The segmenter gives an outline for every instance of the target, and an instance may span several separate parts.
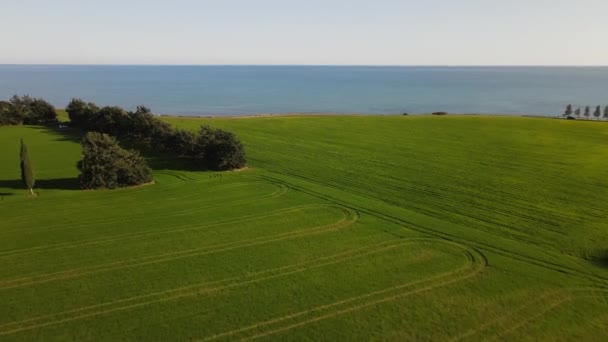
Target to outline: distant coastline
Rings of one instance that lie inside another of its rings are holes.
[[[253,116],[292,113],[309,115],[351,113],[382,115],[401,113],[423,113],[441,110],[450,112],[479,114],[498,113],[513,115],[528,113],[533,115],[554,116],[561,115],[566,104],[607,106],[605,92],[608,83],[608,67],[512,66],[326,66],[220,65],[216,66],[96,65],[0,65],[0,99],[6,99],[16,94],[45,98],[56,107],[65,107],[74,96],[101,105],[116,105],[133,111],[137,105],[147,105],[154,113],[187,116]]]

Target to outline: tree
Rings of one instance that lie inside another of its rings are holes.
[[[588,119],[590,115],[590,107],[588,106],[585,107],[584,116]]]
[[[153,180],[150,169],[143,158],[135,151],[122,149],[113,137],[105,134],[94,132],[90,132],[85,135],[82,142],[83,154],[83,159],[78,162],[77,166],[81,173],[79,179],[82,187],[86,189],[93,189],[106,188],[110,189],[137,185],[147,183]]]
[[[242,144],[233,133],[219,129],[214,129],[208,126],[202,126],[199,132],[197,140],[197,153],[196,157],[203,161],[207,168],[218,170],[223,170],[238,169],[244,167],[246,164],[244,148]]]
[[[564,117],[568,117],[572,115],[573,111],[572,109],[572,105],[570,104],[568,104],[565,111],[563,115]]]
[[[599,119],[601,115],[601,107],[599,106],[597,106],[593,114],[593,116],[597,119],[595,120],[599,120]]]
[[[37,99],[31,97],[27,95],[23,96],[14,95],[9,101],[9,103],[12,108],[13,116],[20,124],[22,123],[34,125],[45,124],[52,124],[57,122],[57,116],[55,108],[51,104],[44,100],[39,98]]]
[[[91,102],[87,103],[80,99],[72,99],[66,108],[66,112],[68,113],[70,120],[71,124],[86,129],[90,127],[92,122],[100,110],[98,106]]]
[[[36,125],[41,124],[45,125],[57,123],[57,114],[55,108],[49,103],[42,99],[38,98],[32,100],[29,104],[29,116],[25,117],[24,123]]]
[[[35,184],[35,180],[32,166],[30,161],[27,147],[22,138],[21,140],[20,161],[21,174],[21,178],[25,187],[29,190],[31,195],[34,195],[33,188]]]
[[[122,108],[115,106],[107,106],[102,108],[92,119],[88,128],[98,132],[109,134],[115,136],[120,136],[126,134],[128,134],[130,125],[130,118],[127,112]]]
[[[604,110],[604,114],[603,117],[604,119],[608,119],[608,106],[606,106]]]
[[[581,112],[581,108],[577,108],[575,111],[575,115],[579,118],[580,118]]]
[[[0,101],[0,126],[5,125],[18,125],[23,123],[23,118],[15,111],[13,106],[10,102],[6,101]]]

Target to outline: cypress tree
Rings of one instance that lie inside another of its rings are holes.
[[[28,150],[26,145],[21,138],[21,148],[20,155],[21,163],[20,161],[21,172],[21,176],[24,186],[29,190],[31,195],[34,195],[33,189],[35,182],[35,180],[32,166],[30,161],[29,156]]]
[[[570,103],[566,108],[566,109],[563,115],[565,117],[571,116],[573,112],[572,107],[572,106]]]
[[[585,107],[584,116],[588,119],[590,115],[590,107],[588,106]]]
[[[599,120],[599,118],[601,115],[601,107],[599,106],[597,106],[593,114],[596,119]]]
[[[575,115],[579,118],[580,118],[581,112],[581,108],[577,108],[575,111]]]
[[[604,114],[603,117],[604,119],[608,119],[608,106],[606,106],[604,110]]]

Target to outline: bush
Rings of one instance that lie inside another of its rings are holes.
[[[94,132],[89,132],[85,136],[82,142],[83,154],[83,159],[78,162],[77,166],[80,171],[79,180],[82,187],[86,189],[93,189],[106,188],[110,189],[137,185],[147,183],[152,181],[151,171],[142,157],[135,151],[122,149],[117,143],[115,139],[105,134]]]
[[[208,126],[202,126],[198,135],[197,150],[198,154],[196,157],[202,159],[208,168],[216,170],[223,170],[238,169],[244,167],[246,163],[244,148],[242,144],[233,133],[219,129],[214,129]]]
[[[433,112],[432,115],[446,115],[449,113],[445,112]]]

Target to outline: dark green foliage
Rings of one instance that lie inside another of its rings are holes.
[[[585,107],[584,115],[586,118],[590,118],[589,117],[591,113],[590,107],[588,106]]]
[[[51,104],[46,101],[42,99],[33,99],[29,105],[30,115],[24,118],[24,123],[27,124],[37,125],[41,124],[46,125],[53,124],[57,124],[57,114],[55,108]]]
[[[568,116],[572,115],[573,111],[572,106],[571,104],[568,104],[565,111],[563,115],[564,117],[568,117]]]
[[[599,106],[597,106],[593,114],[596,119],[600,119],[599,118],[601,115],[601,107]]]
[[[131,130],[131,121],[130,114],[120,107],[114,106],[105,106],[93,117],[89,128],[95,131],[108,134],[119,137],[129,134]]]
[[[197,149],[198,155],[193,157],[201,158],[208,168],[216,170],[225,170],[236,169],[244,167],[246,163],[244,149],[242,144],[233,133],[219,129],[214,129],[208,126],[202,126],[197,137]]]
[[[21,178],[23,183],[26,188],[33,194],[33,188],[35,184],[35,180],[33,170],[29,156],[27,146],[21,138],[20,160]]]
[[[608,119],[608,106],[606,106],[604,110],[603,118],[606,119]]]
[[[178,129],[174,129],[165,142],[167,148],[172,151],[174,155],[181,157],[196,157],[201,153],[198,151],[197,140],[197,135],[192,132],[184,130]]]
[[[4,101],[0,101],[0,126],[5,125],[18,125],[23,123],[23,118],[13,107],[10,102]]]
[[[581,112],[581,108],[577,108],[575,111],[575,115],[580,118]]]
[[[138,106],[135,112],[128,112],[119,107],[104,107],[100,109],[92,103],[87,103],[78,99],[73,99],[66,109],[73,124],[87,130],[109,134],[124,140],[133,142],[179,157],[191,159],[198,167],[219,170],[226,170],[245,167],[245,155],[243,145],[234,134],[221,130],[216,130],[206,126],[201,128],[198,133],[173,128],[153,115],[148,107]]]
[[[43,99],[31,98],[29,95],[21,96],[14,95],[8,102],[2,101],[0,105],[0,125],[17,125],[21,124],[44,125],[53,124],[57,122],[57,115],[54,107],[49,103]]]
[[[86,189],[93,189],[106,188],[110,189],[137,185],[147,183],[152,181],[151,171],[144,160],[136,151],[123,149],[119,146],[114,138],[105,134],[94,132],[89,132],[85,136],[82,142],[83,154],[83,159],[78,162],[77,166],[81,173],[79,177],[81,186]]]
[[[70,121],[73,125],[85,128],[89,127],[92,121],[98,113],[100,109],[93,103],[87,103],[82,100],[78,99],[72,99],[66,108],[66,112],[69,114]]]

